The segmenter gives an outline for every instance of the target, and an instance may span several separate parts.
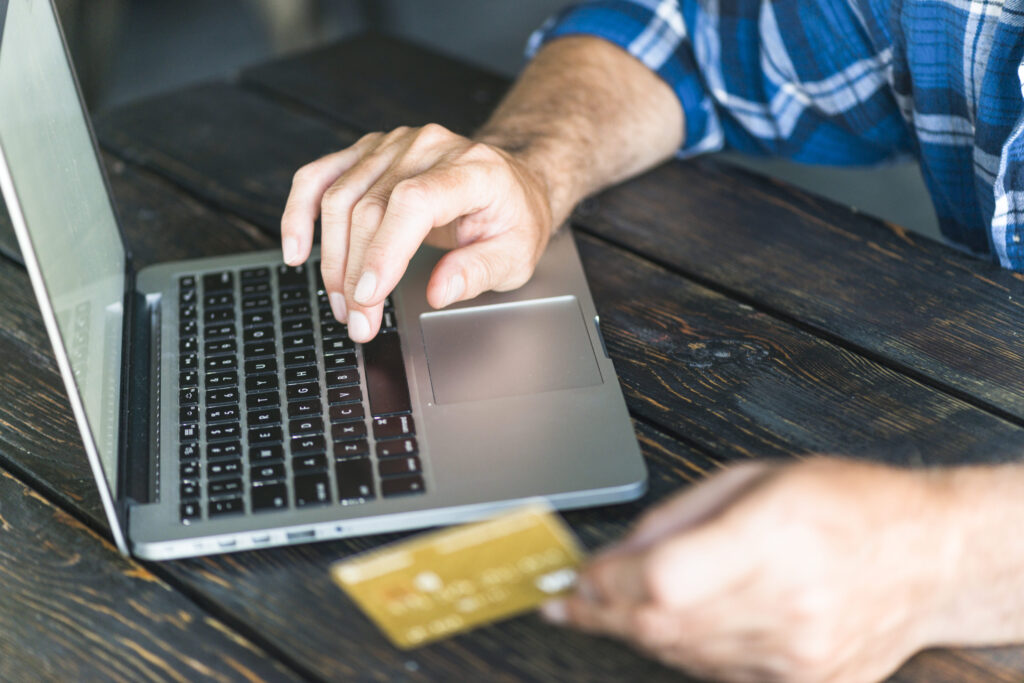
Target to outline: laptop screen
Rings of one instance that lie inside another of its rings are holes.
[[[125,283],[125,251],[50,2],[31,0],[0,0],[0,143],[14,194],[6,198],[15,223],[15,203],[19,209],[40,271],[82,406],[111,490],[116,496],[117,417],[121,360],[122,311]],[[24,231],[19,235],[25,252]]]

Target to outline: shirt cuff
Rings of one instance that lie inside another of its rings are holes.
[[[590,35],[604,39],[622,48],[660,76],[673,90],[681,103],[685,117],[684,143],[676,155],[683,158],[721,149],[725,145],[722,125],[700,77],[682,13],[677,2],[670,0],[600,0],[571,7],[550,19],[530,37],[526,51],[530,58],[547,42],[567,35]]]

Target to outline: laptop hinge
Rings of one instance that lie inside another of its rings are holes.
[[[134,291],[133,285],[129,301],[130,312],[126,317],[125,367],[122,395],[121,424],[123,429],[120,465],[120,498],[126,508],[133,504],[155,503],[158,499],[156,484],[158,478],[158,431],[159,419],[154,409],[159,387],[159,371],[156,362],[159,358],[160,323],[158,301],[150,301],[144,294]]]

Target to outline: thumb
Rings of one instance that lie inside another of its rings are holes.
[[[518,288],[527,282],[532,274],[534,266],[531,260],[524,259],[523,255],[532,251],[522,243],[523,237],[514,233],[503,233],[493,237],[485,238],[454,250],[445,255],[435,267],[427,287],[427,299],[432,307],[441,308],[457,302],[471,299],[486,291],[507,291]]]

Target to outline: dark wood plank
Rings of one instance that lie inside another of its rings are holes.
[[[667,164],[635,181],[605,193],[576,214],[576,224],[700,280],[839,339],[863,351],[1019,419],[1024,419],[1024,349],[1016,335],[1024,316],[1024,279],[934,242],[783,185],[709,159]],[[360,116],[362,130],[380,128],[380,121],[400,123],[404,108],[389,88],[376,86],[387,82],[393,66],[378,68],[374,62],[361,62],[358,70],[343,68],[374,41],[366,37],[358,43],[343,43],[245,72],[242,80],[280,93],[326,115],[346,107],[340,96],[358,87],[368,95],[358,103],[360,111],[377,108]],[[420,110],[442,125],[457,122],[473,106],[426,89],[418,92]],[[423,48],[406,48],[402,58],[414,63],[430,59]]]
[[[17,242],[13,229],[2,198],[0,198],[0,255],[22,264],[24,263]]]
[[[129,682],[174,680],[261,681],[300,680],[294,673],[267,657],[265,652],[171,588],[138,563],[121,557],[111,545],[7,472],[0,470],[0,611],[0,681],[104,680]]]

